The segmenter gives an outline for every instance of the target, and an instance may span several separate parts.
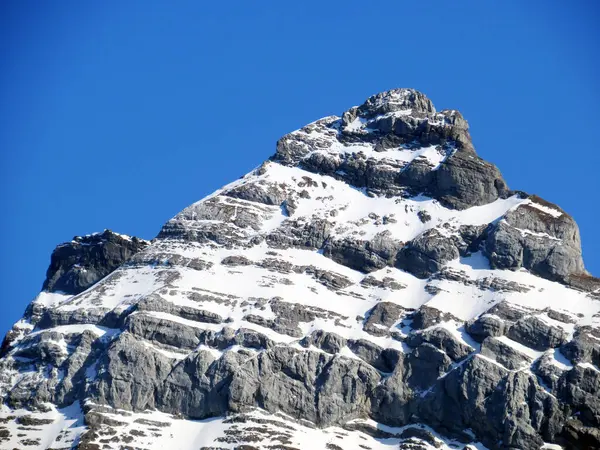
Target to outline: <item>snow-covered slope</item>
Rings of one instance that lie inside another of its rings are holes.
[[[600,445],[600,282],[584,271],[577,225],[562,209],[537,197],[508,189],[497,168],[476,156],[463,118],[457,111],[436,111],[431,102],[418,91],[402,89],[379,94],[338,117],[327,117],[281,138],[274,156],[251,173],[185,209],[166,223],[152,244],[110,232],[78,239],[58,247],[44,289],[4,340],[0,365],[0,391],[5,406],[0,415],[0,448],[162,449],[233,448],[542,448],[593,448]]]

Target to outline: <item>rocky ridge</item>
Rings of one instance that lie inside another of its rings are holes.
[[[194,448],[393,448],[410,449],[455,448],[524,449],[553,448],[600,448],[600,281],[585,272],[577,223],[562,209],[536,196],[509,189],[497,168],[476,155],[464,117],[454,110],[437,111],[423,94],[407,88],[377,94],[339,116],[321,119],[279,139],[275,154],[256,170],[189,207],[167,222],[153,243],[108,232],[76,239],[55,249],[43,289],[5,339],[0,360],[1,448]]]

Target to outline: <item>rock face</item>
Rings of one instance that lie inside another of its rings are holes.
[[[147,247],[150,243],[136,237],[131,238],[108,230],[91,235],[74,237],[72,241],[57,246],[51,256],[51,260],[42,289],[49,292],[60,292],[72,295],[79,294],[112,272],[135,254]]]
[[[75,238],[55,249],[42,291],[4,340],[0,360],[0,443],[2,448],[157,449],[278,448],[379,449],[385,443],[401,449],[463,448],[538,449],[549,443],[568,449],[600,448],[600,281],[584,270],[577,224],[564,210],[538,197],[508,189],[497,167],[477,157],[464,117],[455,110],[437,111],[428,97],[412,89],[396,89],[375,95],[340,115],[321,119],[281,138],[272,157],[253,172],[187,208],[168,221],[152,243],[110,232]]]

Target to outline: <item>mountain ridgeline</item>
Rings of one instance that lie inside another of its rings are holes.
[[[307,449],[600,449],[600,281],[584,270],[578,226],[565,210],[537,196],[509,189],[497,167],[477,156],[464,117],[456,110],[437,111],[426,95],[411,89],[397,89],[377,94],[340,115],[323,118],[279,139],[275,154],[249,174],[184,209],[166,223],[152,242],[107,231],[74,239],[55,248],[42,291],[3,340],[0,362],[0,449]]]

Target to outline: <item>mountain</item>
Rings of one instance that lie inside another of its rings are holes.
[[[6,449],[306,449],[600,449],[600,281],[584,270],[578,226],[563,209],[534,195],[509,189],[497,168],[476,155],[466,121],[457,110],[437,111],[426,95],[411,89],[397,89],[377,94],[339,116],[325,117],[279,139],[274,156],[250,173],[180,212],[165,224],[152,243],[106,231],[75,239],[56,248],[42,290],[4,340],[0,362],[0,447]]]

